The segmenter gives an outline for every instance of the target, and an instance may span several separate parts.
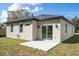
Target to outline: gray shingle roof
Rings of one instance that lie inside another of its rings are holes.
[[[47,14],[43,14],[35,17],[35,18],[39,20],[44,20],[52,18],[55,19],[56,18],[60,18],[64,16],[52,15]]]
[[[64,20],[70,23],[71,25],[72,23],[70,21],[63,16],[53,15],[46,14],[42,14],[38,16],[28,16],[27,18],[27,16],[24,18],[19,19],[12,21],[6,22],[7,25],[7,23],[20,22],[24,21],[37,20],[38,21],[51,19],[53,20],[62,18]]]
[[[25,21],[29,21],[33,19],[35,17],[29,16],[27,17],[26,15],[26,17],[14,20],[5,22],[8,23],[18,22]]]

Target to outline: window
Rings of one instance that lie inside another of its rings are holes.
[[[13,25],[11,25],[11,32],[13,32]]]
[[[65,24],[65,33],[67,33],[67,24]]]
[[[19,31],[19,32],[23,32],[23,24],[20,24]]]
[[[37,25],[37,28],[40,28],[40,25]]]

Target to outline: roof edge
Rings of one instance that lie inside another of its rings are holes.
[[[67,18],[63,16],[62,18],[64,18],[62,19],[73,25],[73,26],[75,25],[71,23]]]
[[[28,19],[26,20],[27,19],[19,20],[18,20],[6,22],[4,24],[12,23],[17,22],[29,21],[35,20],[36,21],[41,21],[51,19],[60,19],[61,18],[69,23],[73,25],[67,18],[63,16],[53,17],[41,20],[37,19],[34,15],[33,18]]]

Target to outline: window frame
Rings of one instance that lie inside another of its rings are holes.
[[[13,32],[13,23],[11,26],[10,32]]]
[[[19,31],[20,33],[23,32],[23,24],[20,24],[19,27]]]

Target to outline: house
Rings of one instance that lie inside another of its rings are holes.
[[[0,23],[0,37],[1,37],[6,35],[6,29],[4,24]]]
[[[10,21],[6,22],[6,37],[15,38],[23,39],[28,40],[33,40],[31,41],[38,40],[53,40],[55,42],[61,42],[73,36],[74,34],[74,29],[75,31],[74,26],[74,25],[68,20],[63,16],[54,15],[42,14],[43,15],[36,16],[32,16],[20,19],[12,21]]]

